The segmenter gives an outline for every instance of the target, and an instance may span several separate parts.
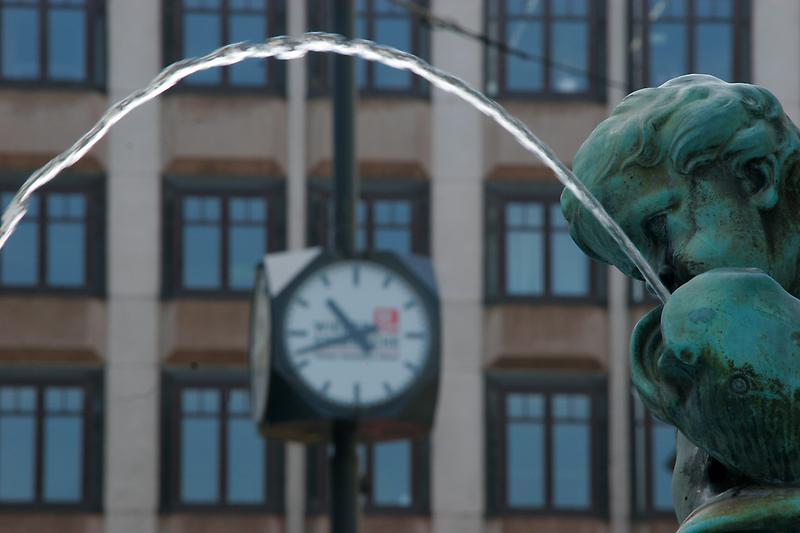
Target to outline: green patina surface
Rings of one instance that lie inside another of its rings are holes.
[[[673,479],[673,498],[683,531],[791,531],[800,525],[800,299],[800,134],[771,93],[755,85],[726,83],[710,76],[690,75],[677,78],[657,88],[643,89],[627,97],[584,143],[573,160],[574,171],[633,240],[673,294],[667,304],[652,311],[637,324],[631,342],[632,380],[641,398],[657,416],[679,428],[678,457]],[[641,278],[626,256],[571,194],[565,190],[561,204],[574,240],[590,256],[613,265],[632,277]]]

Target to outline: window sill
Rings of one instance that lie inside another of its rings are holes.
[[[179,83],[164,95],[168,97],[173,96],[194,96],[216,98],[229,98],[233,97],[286,100],[286,92],[285,87],[276,87],[267,85],[261,86],[250,86],[242,87],[226,85],[194,85],[183,83]]]
[[[535,307],[546,306],[576,306],[605,307],[607,303],[606,299],[596,296],[574,297],[566,297],[544,296],[539,297],[517,296],[496,296],[485,296],[483,301],[484,307],[505,306],[531,306]]]
[[[108,88],[103,84],[97,84],[89,82],[72,82],[50,81],[24,80],[6,80],[0,79],[0,90],[28,90],[45,92],[52,91],[86,92],[89,93],[106,94]]]

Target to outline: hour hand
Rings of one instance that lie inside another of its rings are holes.
[[[355,342],[361,347],[364,352],[368,352],[372,349],[372,345],[368,341],[366,336],[367,332],[361,329],[357,328],[355,324],[350,320],[348,318],[334,300],[328,299],[326,303],[348,333],[348,337],[352,337]]]

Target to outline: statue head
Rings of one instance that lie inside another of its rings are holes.
[[[800,220],[800,131],[787,117],[778,101],[769,91],[753,85],[728,83],[707,75],[686,75],[671,80],[660,87],[643,89],[626,97],[608,118],[595,129],[573,158],[573,170],[635,243],[671,291],[702,272],[719,267],[754,267],[768,273],[789,291],[797,289],[798,228]],[[641,279],[637,270],[592,216],[567,189],[562,196],[562,206],[574,239],[589,256],[613,264],[630,276]]]

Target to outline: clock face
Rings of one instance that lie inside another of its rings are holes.
[[[263,417],[267,394],[269,362],[270,310],[265,271],[259,268],[255,284],[254,295],[252,304],[250,330],[251,337],[249,350],[251,387],[251,403],[253,417],[259,424]]]
[[[289,298],[283,326],[284,344],[289,363],[301,380],[321,397],[334,403],[352,406],[370,406],[395,398],[406,390],[416,381],[427,362],[431,349],[430,317],[421,295],[404,277],[380,263],[359,259],[338,261],[317,270],[297,287]]]

